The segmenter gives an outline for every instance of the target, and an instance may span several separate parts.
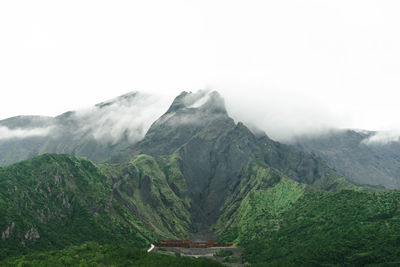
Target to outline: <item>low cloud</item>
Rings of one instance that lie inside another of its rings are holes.
[[[326,106],[315,98],[298,93],[280,92],[276,90],[265,91],[261,92],[256,90],[227,90],[221,90],[221,94],[225,99],[229,115],[237,121],[241,121],[247,126],[254,131],[263,131],[270,137],[275,140],[282,142],[289,143],[299,136],[315,136],[328,133],[333,129],[338,129],[347,128],[350,118],[339,114],[335,114]]]
[[[325,104],[314,97],[282,91],[278,93],[272,90],[263,92],[252,89],[244,90],[240,86],[233,89],[222,87],[218,90],[225,101],[229,115],[237,122],[242,121],[255,133],[263,131],[273,139],[282,142],[291,143],[299,136],[316,136],[329,133],[335,129],[341,129],[352,128],[352,118],[346,114],[339,114],[331,110]],[[60,120],[49,118],[40,124],[33,125],[29,128],[9,128],[5,126],[0,126],[0,139],[23,138],[42,136],[52,136],[67,135],[77,139],[91,137],[101,142],[114,144],[123,139],[133,144],[142,139],[152,124],[166,112],[176,96],[172,94],[161,96],[132,92],[89,108],[70,113],[66,120]],[[400,141],[400,130],[398,131],[381,131],[364,140],[363,144],[384,144]],[[213,87],[206,90],[200,90],[184,98],[184,103],[187,108],[197,108],[208,102]],[[203,118],[190,115],[181,114],[177,117],[172,118],[172,114],[167,114],[162,121],[174,124],[191,123],[201,123]]]
[[[33,117],[29,118],[23,128],[9,128],[6,126],[0,126],[0,140],[16,138],[21,139],[25,138],[38,137],[70,138],[77,139],[93,138],[100,142],[114,144],[123,139],[125,139],[132,144],[142,139],[154,121],[156,121],[168,108],[172,100],[170,97],[163,97],[134,92],[116,98],[96,105],[91,108],[65,113],[55,118],[48,118],[43,122],[41,127],[29,127],[29,124],[33,124],[39,118]]]
[[[8,127],[4,126],[0,126],[0,140],[9,139],[21,139],[31,137],[37,137],[46,136],[50,135],[53,129],[53,127],[34,128],[26,129],[21,128],[9,129]]]
[[[66,137],[76,139],[93,138],[101,142],[114,144],[125,138],[129,143],[134,143],[142,139],[154,121],[156,121],[168,108],[172,100],[170,97],[163,97],[134,92],[116,98],[96,105],[91,108],[65,113],[55,118],[48,118],[43,122],[41,127],[28,127],[40,118],[32,117],[25,120],[27,124],[23,126],[25,128],[9,128],[6,126],[0,126],[0,140],[15,138],[47,137],[62,138]]]
[[[90,134],[97,140],[114,144],[123,138],[127,138],[129,142],[134,143],[142,139],[154,121],[160,117],[167,109],[170,103],[170,99],[156,96],[138,93],[134,92],[97,105],[89,109],[79,111],[74,114],[74,119],[80,124],[78,128],[81,133]]]
[[[197,92],[191,93],[185,96],[183,100],[186,107],[189,108],[198,108],[205,104],[210,98],[211,95],[211,91],[209,90],[198,90]]]
[[[391,131],[382,131],[378,132],[366,139],[361,142],[368,145],[383,145],[388,144],[394,142],[400,142],[400,130],[395,130]]]

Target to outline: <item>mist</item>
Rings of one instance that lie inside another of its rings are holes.
[[[394,142],[400,142],[400,130],[394,130],[390,131],[384,131],[378,132],[369,137],[361,142],[367,145],[385,145]]]
[[[74,113],[73,120],[79,122],[78,133],[83,134],[90,134],[97,140],[106,143],[114,144],[123,138],[127,138],[130,143],[134,143],[142,139],[154,121],[160,117],[167,109],[172,100],[168,97],[164,97],[136,92],[133,92],[99,104],[91,108],[80,110]]]
[[[353,128],[383,131],[398,129],[400,70],[400,36],[395,34],[400,22],[399,1],[260,1],[167,1],[122,1],[119,5],[111,6],[105,2],[93,1],[66,4],[25,1],[23,5],[10,1],[0,2],[0,29],[2,40],[0,44],[0,68],[1,72],[0,87],[5,93],[0,99],[0,119],[23,114],[54,116],[68,110],[80,110],[89,105],[131,91],[138,91],[153,95],[163,94],[170,100],[182,91],[195,91],[199,89],[217,90],[225,99],[229,113],[237,121],[242,121],[251,128],[259,128],[276,140],[288,142],[298,135],[317,135],[333,129]],[[113,141],[124,135],[124,124],[129,128],[128,139],[135,140],[144,134],[149,125],[169,104],[164,103],[160,106],[150,106],[146,114],[136,110],[130,110],[126,105],[110,107],[106,116],[82,127],[93,131],[95,138]],[[117,111],[139,113],[135,118],[117,114]],[[99,128],[109,128],[108,133]]]
[[[345,112],[330,109],[330,105],[315,96],[270,88],[261,92],[257,86],[241,90],[240,85],[219,85],[220,90],[211,85],[204,89],[194,91],[183,99],[186,108],[199,108],[209,100],[211,92],[215,90],[220,93],[225,102],[228,113],[236,122],[242,122],[255,133],[264,132],[274,140],[286,143],[293,143],[297,137],[316,137],[339,130],[355,128],[357,118]],[[42,127],[20,128],[9,128],[5,126],[0,126],[0,139],[40,137],[55,137],[69,132],[74,138],[92,138],[105,144],[115,144],[123,139],[133,144],[143,139],[151,125],[167,111],[177,94],[173,93],[159,94],[155,93],[131,92],[93,106],[89,108],[84,108],[70,113],[67,122],[61,119],[64,115],[51,119]],[[395,128],[391,130],[378,131],[366,139],[362,143],[369,145],[377,145],[400,141],[400,131]],[[181,116],[172,120],[173,114],[169,114],[162,119],[173,124],[202,123],[202,116]],[[362,130],[375,130],[365,128]]]
[[[253,131],[263,131],[272,139],[282,142],[291,142],[296,137],[305,135],[312,136],[323,134],[335,129],[346,128],[351,124],[351,118],[343,116],[342,114],[333,112],[321,102],[309,95],[290,92],[281,91],[277,89],[268,89],[261,91],[254,88],[239,90],[228,90],[223,88],[220,91],[225,100],[229,115],[237,122],[241,121]]]
[[[53,127],[47,127],[33,128],[27,129],[21,128],[9,129],[8,127],[4,126],[0,126],[0,140],[11,139],[21,139],[31,137],[42,137],[50,135],[53,129]]]
[[[27,125],[22,128],[9,128],[6,126],[0,126],[0,140],[15,138],[21,139],[25,138],[38,137],[58,138],[65,136],[75,139],[92,138],[105,144],[114,144],[123,139],[133,144],[142,139],[154,121],[160,117],[168,108],[173,98],[168,96],[159,96],[136,92],[132,92],[101,103],[100,103],[89,108],[85,108],[70,112],[65,113],[53,118],[47,118],[42,123],[43,127],[30,127],[29,124],[34,122],[40,120],[40,117],[28,116],[26,120]]]

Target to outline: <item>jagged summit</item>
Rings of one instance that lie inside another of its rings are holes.
[[[169,114],[180,110],[191,109],[197,109],[210,112],[217,113],[227,113],[224,100],[220,94],[216,91],[200,90],[194,93],[184,91],[179,95],[177,96],[166,113]]]
[[[219,125],[224,127],[228,124],[230,128],[234,126],[234,121],[228,116],[223,99],[218,92],[212,92],[201,90],[195,93],[183,92],[177,96],[166,113],[153,123],[143,140],[136,144],[133,150],[134,154],[165,155],[173,153],[177,149],[202,130],[208,126],[213,125]]]

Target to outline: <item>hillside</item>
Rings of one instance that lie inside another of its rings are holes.
[[[370,143],[366,142],[370,137],[374,136],[375,132],[362,131],[344,130],[342,131],[333,131],[326,134],[309,137],[304,136],[296,139],[295,144],[298,148],[308,153],[312,153],[324,160],[329,166],[355,183],[391,189],[400,189],[400,142],[374,143]]]
[[[308,189],[303,186],[290,181],[284,181],[269,189],[254,191],[246,197],[235,214],[231,217],[236,218],[220,237],[225,240],[236,240],[239,246],[243,246],[245,250],[243,256],[245,260],[265,266],[310,266],[314,265],[357,266],[363,266],[377,264],[386,264],[390,266],[396,266],[400,264],[400,253],[399,246],[400,236],[398,230],[400,226],[400,213],[398,209],[400,200],[400,191],[384,191],[370,192],[355,190],[342,190],[330,192],[322,192]]]
[[[353,186],[343,187],[339,190],[327,191],[316,190],[304,184],[299,183],[278,174],[272,169],[253,166],[249,170],[247,187],[241,187],[225,201],[223,212],[214,228],[219,234],[220,242],[235,242],[245,248],[243,256],[245,260],[254,263],[260,263],[260,266],[266,266],[333,265],[365,266],[367,264],[375,264],[390,263],[397,266],[400,262],[399,246],[400,236],[397,229],[400,225],[400,191],[372,191],[365,188]]]
[[[134,159],[129,164],[117,165],[102,165],[98,166],[87,160],[65,155],[52,155],[46,154],[0,169],[0,227],[2,234],[0,245],[1,257],[37,250],[46,250],[80,244],[87,241],[96,241],[102,243],[121,243],[143,248],[158,238],[188,238],[192,228],[187,208],[187,200],[178,198],[168,185],[164,174],[157,168],[157,164],[151,157],[141,156]]]

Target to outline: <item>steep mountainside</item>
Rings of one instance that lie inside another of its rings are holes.
[[[296,139],[296,146],[300,149],[309,153],[313,153],[324,160],[328,165],[357,184],[366,184],[383,187],[391,189],[400,188],[400,142],[380,143],[366,143],[365,141],[372,136],[374,132],[346,130],[347,131],[335,131],[328,134],[312,137],[304,137]]]
[[[65,155],[52,155],[46,154],[0,169],[0,229],[2,236],[0,243],[0,258],[10,255],[36,250],[60,248],[74,244],[80,244],[86,241],[95,241],[103,243],[121,243],[130,244],[136,247],[143,247],[151,241],[161,238],[188,238],[192,230],[187,198],[182,195],[178,197],[168,184],[165,175],[159,168],[157,162],[149,156],[138,156],[129,163],[120,165],[103,165],[97,166],[87,160]],[[172,173],[174,169],[174,159],[170,159],[165,169]],[[181,181],[179,176],[171,174],[170,179],[174,180],[178,187]]]
[[[381,191],[371,192],[355,188],[351,190],[317,191],[288,179],[284,179],[272,187],[256,189],[247,194],[232,213],[220,217],[219,224],[224,230],[220,236],[223,241],[235,241],[246,250],[243,255],[244,259],[258,266],[368,266],[383,264],[389,266],[398,266],[400,262],[400,236],[398,230],[400,226],[400,213],[398,208],[400,203],[400,191]],[[222,225],[228,225],[227,229]]]
[[[240,246],[244,247],[244,259],[258,266],[318,266],[322,265],[363,266],[370,264],[386,264],[396,266],[400,264],[400,236],[397,229],[400,225],[400,191],[373,191],[369,189],[352,185],[342,180],[336,180],[334,186],[341,190],[325,191],[317,190],[311,187],[288,178],[273,169],[252,164],[247,171],[246,177],[232,194],[226,198],[221,215],[213,228],[218,233],[221,242],[236,242]]]
[[[143,140],[134,145],[128,155],[122,155],[114,160],[126,159],[136,154],[146,154],[156,157],[168,155],[174,153],[180,158],[179,167],[187,184],[189,198],[192,200],[191,212],[193,221],[199,230],[204,230],[215,223],[220,214],[220,210],[226,197],[232,193],[245,177],[247,168],[250,163],[270,166],[281,171],[293,179],[323,189],[330,189],[330,183],[334,180],[340,179],[340,176],[315,157],[298,151],[293,147],[274,142],[265,135],[256,136],[244,125],[240,122],[236,124],[228,115],[222,97],[216,92],[207,93],[201,91],[195,94],[184,92],[176,98],[168,111],[158,120],[154,122]]]

